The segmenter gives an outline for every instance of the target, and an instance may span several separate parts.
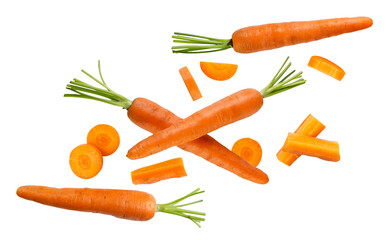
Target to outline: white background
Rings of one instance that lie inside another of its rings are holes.
[[[383,1],[301,1],[192,1],[84,1],[0,1],[1,159],[0,175],[1,183],[1,239],[157,239],[196,239],[201,238],[236,239],[387,239],[387,203],[388,161],[386,153],[387,115],[387,77],[386,73],[387,35],[387,17]],[[125,157],[127,149],[150,134],[128,121],[125,109],[87,100],[63,98],[66,84],[75,77],[89,81],[79,70],[84,69],[97,76],[97,60],[101,60],[102,71],[105,79],[111,88],[131,99],[145,97],[184,117],[238,90],[248,87],[262,89],[272,77],[287,56],[291,57],[293,68],[304,71],[305,85],[265,100],[263,108],[251,117],[216,131],[210,134],[230,149],[238,138],[249,137],[258,140],[263,149],[263,158],[259,167],[269,175],[270,181],[266,186],[251,183],[215,166],[192,154],[173,148],[141,160],[131,161]],[[55,187],[82,187],[136,189],[152,193],[159,203],[167,202],[199,187],[207,191],[200,197],[205,201],[192,208],[208,213],[200,229],[188,220],[161,213],[148,222],[133,222],[104,215],[69,211],[45,206],[18,198],[15,193],[20,185],[43,185]],[[195,55],[177,55],[171,53],[171,36],[174,31],[186,32],[228,39],[234,31],[245,26],[276,22],[319,19],[354,16],[370,16],[375,24],[369,29],[311,43],[251,54],[239,54],[230,49],[219,53]],[[275,155],[284,142],[287,132],[294,131],[310,112],[327,126],[319,137],[340,142],[341,162],[334,163],[302,156],[291,168],[278,161]],[[121,137],[121,145],[116,153],[104,159],[103,169],[95,178],[88,180],[79,179],[71,172],[68,162],[69,153],[76,146],[85,142],[88,130],[99,123],[110,124],[117,129]],[[175,157],[182,157],[188,174],[185,178],[169,180],[150,185],[132,185],[129,171]],[[236,75],[228,81],[218,82],[207,78],[199,69],[199,61],[229,62],[240,65]],[[346,77],[340,82],[308,67],[307,62],[312,55],[319,55],[334,61],[346,71]],[[193,103],[177,70],[184,66],[188,66],[202,92],[203,98]]]

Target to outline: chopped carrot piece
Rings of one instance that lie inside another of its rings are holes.
[[[325,125],[324,125],[313,116],[310,113],[307,117],[301,124],[294,133],[303,135],[311,137],[316,137],[325,129]],[[277,154],[277,159],[289,166],[291,166],[300,156],[299,154],[295,154],[287,152],[286,152],[281,149]]]
[[[131,176],[133,184],[149,184],[168,179],[173,178],[178,178],[182,177],[187,176],[186,172],[184,167],[182,158],[176,158],[148,166],[135,170],[131,172]]]
[[[222,81],[227,80],[234,76],[237,70],[238,66],[239,65],[233,64],[222,63],[206,62],[200,62],[200,66],[203,73],[210,78],[214,80]]]
[[[256,167],[257,167],[261,160],[262,156],[262,149],[259,143],[256,141],[250,138],[242,138],[235,142],[232,148],[232,151],[248,162],[252,165]]]
[[[308,66],[313,68],[334,78],[340,81],[342,80],[345,74],[345,71],[340,67],[334,63],[327,59],[319,56],[312,56],[308,64]]]
[[[96,146],[101,152],[103,156],[107,156],[112,154],[118,149],[120,142],[120,138],[118,133],[115,128],[109,125],[105,124],[99,124],[92,128],[89,132],[87,136],[87,143]]]
[[[299,134],[289,133],[283,148],[284,151],[289,152],[296,154],[306,155],[308,156],[317,157],[324,160],[331,161],[335,162],[340,160],[339,147],[338,142],[325,140],[313,137],[304,136]]]
[[[179,70],[179,72],[186,86],[187,90],[188,90],[193,101],[194,101],[202,97],[202,95],[195,81],[188,68],[185,66]]]
[[[98,174],[102,168],[103,164],[103,157],[99,149],[93,145],[87,144],[82,144],[73,149],[70,155],[69,161],[71,169],[75,175],[79,177],[84,179],[88,179],[92,178]]]

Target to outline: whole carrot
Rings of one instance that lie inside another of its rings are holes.
[[[239,53],[250,53],[278,48],[286,46],[309,42],[356,31],[368,28],[373,24],[372,18],[364,17],[354,17],[352,18],[339,18],[309,21],[303,21],[267,24],[242,28],[234,32],[231,39],[220,39],[190,34],[175,32],[173,36],[174,42],[184,44],[179,46],[173,46],[171,50],[175,53],[201,53],[219,51],[232,48]]]
[[[66,88],[76,93],[74,94],[65,94],[64,97],[72,97],[88,99],[99,101],[127,109],[127,114],[129,119],[138,126],[152,133],[155,133],[168,127],[182,120],[170,111],[147,99],[143,98],[137,98],[132,101],[117,93],[108,87],[102,77],[101,71],[99,71],[101,80],[99,80],[83,70],[81,71],[105,88],[106,89],[97,88],[80,80],[75,79],[68,84]],[[235,174],[240,177],[255,183],[264,184],[269,181],[268,176],[261,170],[253,166],[221,144],[209,135],[205,136],[179,146],[183,150],[190,152],[222,168]],[[99,63],[98,68],[101,70]]]
[[[17,195],[22,198],[46,205],[71,210],[98,213],[110,215],[120,218],[138,221],[146,221],[152,219],[156,212],[163,212],[180,216],[190,219],[199,226],[199,222],[204,221],[204,213],[182,209],[177,203],[182,201],[187,198],[205,192],[198,189],[181,198],[168,204],[157,204],[155,200],[154,196],[145,192],[133,190],[100,189],[78,188],[54,188],[42,186],[22,186],[17,189]],[[201,202],[201,200],[189,204],[185,204],[185,206],[196,203]]]
[[[250,116],[258,111],[263,106],[263,98],[282,92],[305,83],[301,76],[302,72],[296,74],[291,76],[293,72],[282,78],[282,76],[290,66],[289,63],[285,69],[282,69],[288,60],[287,58],[278,73],[270,83],[263,89],[260,92],[254,89],[245,89],[230,95],[196,112],[185,119],[165,129],[158,132],[138,143],[129,150],[127,156],[131,159],[136,159],[146,157],[171,147],[183,144],[198,138],[212,131]]]

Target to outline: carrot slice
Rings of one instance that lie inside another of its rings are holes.
[[[234,76],[237,70],[238,66],[239,65],[233,64],[224,63],[204,62],[200,62],[200,67],[203,73],[210,78],[214,80],[222,81],[227,80]]]
[[[175,158],[170,160],[169,160],[152,165],[148,166],[135,170],[131,172],[131,176],[133,184],[149,184],[168,179],[173,178],[178,178],[182,177],[187,176],[186,172],[184,167],[182,158]]]
[[[313,137],[304,136],[299,134],[289,133],[283,148],[284,151],[289,152],[296,154],[306,155],[308,156],[317,157],[324,160],[336,162],[340,160],[339,147],[338,142],[321,139]]]
[[[194,101],[203,97],[195,81],[188,68],[185,66],[179,70],[179,72],[186,86],[187,90],[188,90],[193,101]]]
[[[308,66],[313,68],[334,78],[340,81],[342,80],[345,74],[345,71],[340,67],[334,63],[327,59],[319,56],[312,56],[309,61]]]
[[[262,149],[259,143],[256,141],[250,138],[242,138],[235,142],[232,148],[232,151],[248,162],[252,165],[256,167],[257,167],[261,160],[262,156]]]
[[[75,175],[79,177],[84,179],[88,179],[92,178],[98,174],[102,168],[103,164],[103,158],[101,153],[99,149],[93,145],[87,144],[82,144],[73,149],[70,155],[69,162],[71,169]]]
[[[301,124],[294,133],[303,135],[311,137],[316,137],[325,129],[325,125],[324,125],[312,115],[310,113],[307,117]],[[277,153],[276,157],[277,155],[278,160],[284,163],[289,166],[291,166],[300,156],[299,154],[295,154],[283,151],[283,149],[282,149]]]
[[[87,143],[96,146],[101,152],[103,156],[107,156],[112,154],[118,149],[120,142],[120,138],[118,133],[115,128],[109,125],[105,124],[99,124],[92,128],[89,132],[87,136]]]

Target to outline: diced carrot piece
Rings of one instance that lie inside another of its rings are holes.
[[[340,81],[342,80],[345,74],[345,71],[340,67],[334,63],[327,59],[319,56],[312,56],[308,64],[308,66],[309,66],[336,79]]]
[[[338,142],[321,139],[313,137],[304,136],[299,134],[289,133],[283,148],[284,151],[289,152],[296,154],[305,155],[319,158],[324,160],[336,162],[340,160],[339,147]]]
[[[232,148],[232,151],[248,162],[252,165],[256,167],[257,167],[261,160],[262,156],[262,149],[259,143],[256,141],[250,138],[242,138],[235,142]]]
[[[214,80],[222,81],[227,80],[233,77],[237,70],[238,66],[239,65],[233,64],[224,63],[204,62],[200,62],[200,65],[201,69],[205,75]]]
[[[186,86],[187,90],[188,90],[193,101],[194,101],[202,97],[202,95],[195,81],[188,68],[185,66],[179,70],[179,72]]]
[[[168,179],[173,178],[178,178],[182,177],[187,176],[186,172],[184,167],[182,158],[177,158],[162,162],[148,166],[135,170],[131,172],[131,176],[133,184],[149,184]]]
[[[99,149],[93,145],[87,144],[82,144],[73,149],[70,155],[69,162],[71,169],[75,175],[79,177],[84,179],[88,179],[92,178],[98,174],[102,168],[103,164],[103,157]]]
[[[294,133],[303,135],[311,137],[316,137],[325,129],[325,125],[324,125],[318,120],[313,116],[310,113],[307,117],[301,124]],[[286,152],[281,149],[277,154],[277,156],[278,160],[284,163],[289,166],[291,166],[300,156],[299,154],[295,154],[287,152]]]

